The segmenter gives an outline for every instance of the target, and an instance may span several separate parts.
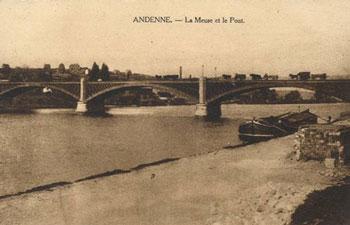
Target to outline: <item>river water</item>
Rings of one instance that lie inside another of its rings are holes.
[[[0,196],[26,190],[38,186],[61,181],[72,181],[96,174],[117,169],[128,169],[141,164],[152,162],[167,158],[184,157],[204,153],[221,149],[225,146],[236,145],[240,143],[237,134],[239,124],[246,119],[280,114],[290,111],[299,111],[299,105],[222,105],[222,118],[217,121],[207,121],[194,117],[195,106],[132,107],[109,109],[109,117],[94,117],[77,114],[72,110],[62,109],[46,109],[38,110],[32,114],[0,114]],[[324,104],[300,105],[301,110],[309,108],[313,112],[325,118],[329,116],[335,118],[345,111],[350,111],[350,104],[339,103],[335,104]]]

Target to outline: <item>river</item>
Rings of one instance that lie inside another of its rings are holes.
[[[290,111],[298,111],[299,105],[222,105],[222,118],[217,121],[207,121],[194,117],[195,106],[130,107],[110,109],[108,117],[95,117],[78,114],[69,109],[45,109],[37,110],[31,114],[0,114],[0,196],[26,190],[38,186],[61,181],[74,181],[88,176],[118,169],[128,169],[141,164],[152,162],[167,158],[185,157],[217,150],[227,146],[240,144],[237,134],[239,124],[246,119],[280,114]],[[329,116],[335,118],[339,116],[341,112],[350,111],[350,104],[342,103],[335,104],[322,104],[300,105],[301,110],[309,108],[313,112],[325,118]]]

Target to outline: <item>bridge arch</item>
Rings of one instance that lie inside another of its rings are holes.
[[[327,91],[326,84],[322,85],[316,85],[312,83],[298,82],[288,83],[290,82],[268,82],[264,83],[263,81],[259,82],[243,85],[221,93],[215,96],[207,98],[207,104],[218,104],[233,97],[237,95],[255,90],[269,88],[278,88],[285,87],[296,88],[300,88],[309,90],[314,91],[319,90],[320,88],[327,94],[341,99],[349,102],[349,99],[344,98],[344,96],[337,95],[334,91],[330,93],[330,92]]]
[[[47,87],[53,90],[55,90],[62,93],[71,98],[77,100],[79,100],[79,96],[69,91],[63,87],[58,86],[49,84],[41,83],[18,83],[20,84],[16,84],[4,90],[0,91],[0,97],[3,96],[8,96],[13,97],[23,93],[27,91],[32,90],[36,88],[43,88]],[[79,90],[77,90],[77,92],[78,94]]]
[[[197,102],[198,100],[197,98],[182,91],[178,89],[170,87],[165,85],[148,83],[131,83],[129,84],[123,84],[116,86],[114,86],[101,90],[89,95],[86,99],[86,103],[92,102],[98,99],[104,99],[116,93],[119,93],[125,90],[137,88],[149,87],[153,89],[156,89],[161,91],[165,91],[177,96],[182,97],[192,102]]]

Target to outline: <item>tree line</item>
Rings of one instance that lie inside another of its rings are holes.
[[[330,96],[325,93],[320,89],[316,89],[313,95],[310,99],[304,99],[298,90],[293,90],[287,93],[286,95],[282,96],[279,95],[276,90],[272,89],[265,88],[263,89],[257,90],[251,93],[237,96],[235,101],[239,103],[246,104],[288,104],[311,103],[331,103],[338,102],[338,100]]]
[[[108,81],[110,80],[110,76],[109,69],[107,65],[103,63],[100,70],[99,66],[98,66],[95,61],[94,63],[91,70],[88,75],[88,80],[91,81]]]
[[[15,82],[45,81],[79,81],[81,77],[86,77],[90,81],[109,81],[132,80],[151,80],[156,79],[152,76],[140,73],[132,73],[132,71],[128,69],[124,72],[122,72],[116,69],[110,72],[107,64],[103,63],[101,67],[95,62],[94,62],[91,68],[86,67],[82,67],[78,64],[70,64],[68,68],[61,62],[57,68],[51,68],[50,64],[46,64],[41,68],[31,68],[26,65],[19,67],[11,68],[9,64],[3,64],[0,68],[0,80],[7,80]]]
[[[101,70],[95,61],[90,71],[84,74],[84,68],[82,68],[77,64],[72,64],[73,66],[77,66],[78,69],[73,69],[73,67],[67,70],[62,62],[57,69],[52,69],[50,64],[46,64],[41,68],[30,68],[25,65],[21,67],[12,68],[7,64],[3,64],[2,68],[0,68],[0,79],[8,79],[9,81],[16,82],[41,81],[52,81],[57,79],[66,81],[79,80],[81,76],[87,76],[89,81],[110,81],[110,72],[108,66],[104,63],[101,65]]]

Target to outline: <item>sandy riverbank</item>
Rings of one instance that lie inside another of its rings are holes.
[[[289,224],[291,216],[298,205],[302,204],[308,194],[315,190],[320,190],[332,185],[331,177],[325,175],[327,170],[320,162],[298,162],[290,158],[293,147],[293,135],[283,138],[234,149],[228,149],[187,158],[126,173],[89,180],[54,188],[49,191],[41,191],[0,199],[0,224],[56,224],[153,224],[275,224]]]

